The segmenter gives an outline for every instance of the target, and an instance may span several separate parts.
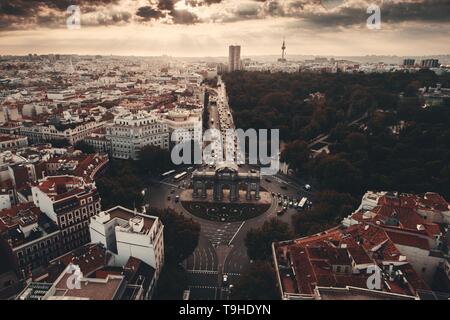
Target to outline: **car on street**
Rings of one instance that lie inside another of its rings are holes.
[[[169,197],[168,195],[167,200],[170,201],[171,199],[170,195]]]
[[[224,274],[222,280],[222,286],[225,287],[228,285],[228,275]]]
[[[269,179],[267,178],[266,178],[265,181],[269,183],[273,182]]]
[[[178,194],[175,198],[175,202],[178,203],[180,199],[180,197]]]
[[[284,214],[285,210],[281,209],[277,211],[277,215],[280,216]]]
[[[311,190],[311,186],[308,184],[307,183],[304,187],[304,189],[308,191]]]

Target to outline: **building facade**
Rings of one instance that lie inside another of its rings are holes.
[[[172,111],[167,114],[161,121],[168,126],[172,144],[173,143],[181,143],[189,141],[193,141],[200,142],[202,139],[202,110],[186,111]]]
[[[111,156],[115,158],[137,160],[141,149],[146,146],[155,146],[167,150],[169,149],[169,130],[167,124],[159,122],[157,117],[145,111],[139,111],[135,113],[129,113],[121,115],[115,118],[113,125],[106,128],[106,139],[110,142]]]
[[[86,183],[82,177],[67,176],[58,176],[46,177],[40,181],[37,185],[32,187],[32,195],[34,204],[52,220],[58,227],[61,231],[63,252],[66,252],[90,242],[89,225],[89,219],[101,211],[100,197],[94,183]]]
[[[155,269],[155,277],[157,280],[164,262],[164,252],[163,231],[164,227],[158,217],[135,213],[131,210],[118,206],[91,217],[90,222],[90,234],[93,243],[100,243],[108,250],[114,254],[114,265],[121,266],[126,264],[128,260],[132,257],[139,259],[150,266]]]
[[[40,143],[55,140],[64,140],[73,145],[87,137],[94,131],[104,127],[105,123],[104,122],[88,121],[77,123],[57,126],[50,124],[34,124],[30,126],[24,126],[20,128],[20,133],[28,138],[33,143]]]
[[[9,150],[21,148],[28,146],[28,141],[27,137],[22,136],[8,135],[0,134],[0,151],[7,150]]]
[[[241,46],[236,45],[233,45],[229,46],[229,72],[232,72],[236,71],[241,70]]]
[[[421,67],[426,68],[439,68],[440,64],[438,59],[425,59],[421,61]]]

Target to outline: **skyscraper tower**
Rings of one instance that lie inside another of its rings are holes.
[[[280,62],[285,62],[287,61],[285,57],[285,53],[286,47],[285,41],[283,38],[282,50],[282,57],[279,59],[277,60]]]
[[[232,45],[230,46],[229,47],[229,72],[231,72],[236,71],[241,69],[241,61],[240,56],[241,50],[241,46],[236,45]]]

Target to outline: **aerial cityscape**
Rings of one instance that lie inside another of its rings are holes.
[[[0,300],[165,300],[190,302],[176,314],[213,317],[216,310],[200,307],[202,301],[230,301],[222,306],[225,315],[270,315],[270,301],[296,300],[298,305],[311,300],[450,300],[450,45],[450,2],[427,0],[370,1],[342,0],[173,0],[27,1],[0,1]],[[264,300],[265,304],[250,304],[240,309],[232,301]]]

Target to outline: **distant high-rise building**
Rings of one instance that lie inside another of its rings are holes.
[[[421,61],[421,66],[424,68],[438,68],[440,66],[439,61],[438,59],[425,59]]]
[[[238,71],[236,70],[241,70],[241,61],[240,57],[241,51],[241,46],[236,45],[232,45],[230,46],[229,47],[229,69],[228,67],[229,72]]]
[[[285,62],[287,61],[285,57],[285,53],[286,47],[285,40],[283,40],[282,49],[281,47],[282,51],[282,55],[280,59],[277,60],[280,62]]]
[[[405,66],[411,67],[415,65],[415,59],[404,59],[403,64]]]

